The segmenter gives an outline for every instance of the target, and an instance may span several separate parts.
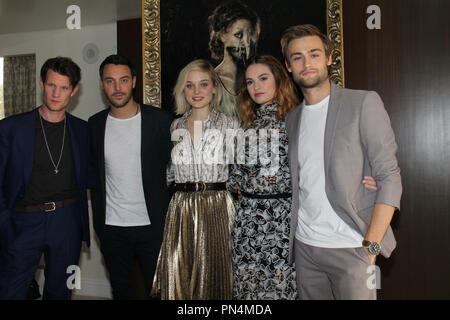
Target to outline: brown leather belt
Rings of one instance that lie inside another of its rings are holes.
[[[188,183],[178,183],[174,185],[174,191],[193,192],[216,191],[225,190],[226,190],[226,183],[206,183],[202,181],[198,182]]]
[[[76,197],[77,198],[68,199],[56,202],[48,202],[43,204],[26,206],[16,206],[13,211],[28,212],[39,212],[43,211],[48,212],[54,211],[58,208],[76,203],[79,199]]]

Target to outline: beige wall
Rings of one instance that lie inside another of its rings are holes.
[[[72,58],[80,67],[82,71],[82,79],[80,85],[80,91],[73,97],[69,106],[72,114],[86,120],[93,114],[105,108],[99,84],[98,68],[104,58],[111,54],[117,53],[117,41],[116,37],[117,31],[116,23],[84,27],[79,30],[69,30],[65,29],[0,35],[0,56],[36,53],[36,65],[37,81],[36,79],[37,105],[41,104],[42,98],[41,91],[39,87],[38,76],[40,69],[45,61],[49,58],[57,56],[67,56]],[[88,64],[83,60],[82,53],[83,48],[90,43],[95,43],[99,49],[99,57],[98,61],[92,64]]]
[[[99,248],[99,242],[95,235],[93,228],[91,206],[89,201],[90,232],[91,240],[91,245],[89,249],[83,247],[80,259],[79,265],[81,272],[81,288],[78,290],[74,290],[73,295],[84,296],[90,296],[104,298],[112,298],[111,287],[104,264],[103,258]]]

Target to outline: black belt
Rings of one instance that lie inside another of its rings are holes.
[[[244,197],[258,199],[273,199],[288,198],[292,197],[292,193],[288,193],[272,194],[266,194],[268,195],[260,194],[251,194],[243,192],[240,193],[244,196]]]
[[[48,212],[56,210],[58,208],[76,203],[79,199],[76,197],[77,198],[68,199],[56,202],[48,202],[43,204],[26,206],[16,206],[13,211],[28,212],[39,212],[44,211]]]
[[[174,190],[177,191],[189,192],[210,191],[217,191],[226,190],[226,183],[206,183],[202,181],[198,182],[188,183],[178,183],[174,185]]]

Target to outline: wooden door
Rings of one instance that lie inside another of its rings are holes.
[[[399,148],[398,153],[403,185],[401,212],[394,217],[393,226],[398,245],[391,259],[379,259],[382,276],[381,289],[378,297],[382,299],[450,299],[450,187],[450,41],[450,0],[343,0],[345,84],[349,88],[375,90],[381,95],[391,119]],[[372,5],[378,5],[381,16],[381,29],[368,30],[367,21],[373,14],[366,14],[367,8]]]

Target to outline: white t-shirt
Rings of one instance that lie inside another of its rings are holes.
[[[325,129],[329,100],[329,96],[317,104],[313,105],[304,106],[302,111],[299,138],[299,200],[298,223],[296,233],[296,238],[300,241],[308,245],[325,248],[350,248],[361,247],[361,243],[363,239],[362,235],[347,225],[336,213],[333,209],[327,197],[325,189],[324,144]]]
[[[147,210],[143,188],[141,165],[141,113],[131,118],[125,119],[118,119],[108,115],[106,124],[105,139],[105,168],[106,190],[106,224],[116,226],[138,226],[149,225],[150,221]]]

